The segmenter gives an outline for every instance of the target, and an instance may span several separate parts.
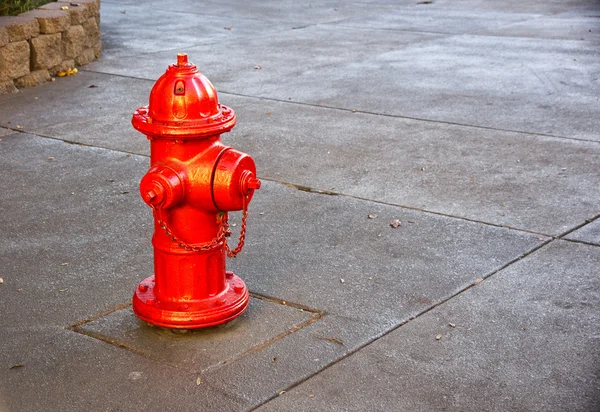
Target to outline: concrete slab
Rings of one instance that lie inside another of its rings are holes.
[[[162,50],[185,49],[194,45],[219,43],[232,39],[236,41],[244,37],[249,37],[290,28],[288,24],[281,22],[272,22],[266,26],[262,21],[241,17],[235,17],[231,14],[211,15],[204,15],[195,13],[201,8],[196,2],[193,7],[195,12],[183,11],[180,2],[168,6],[163,2],[159,2],[163,7],[152,7],[148,5],[113,3],[107,2],[102,4],[101,13],[101,22],[103,49],[101,56],[102,61],[128,56],[136,55],[137,65],[145,65],[146,54],[152,54]],[[166,30],[157,30],[157,27],[169,28]]]
[[[326,66],[338,67],[343,63],[367,58],[374,55],[404,48],[408,44],[424,42],[442,36],[433,34],[400,32],[392,35],[386,30],[370,30],[367,37],[363,30],[335,25],[318,25],[295,30],[289,30],[223,41],[218,44],[203,44],[193,47],[182,47],[178,49],[144,55],[144,64],[139,64],[139,56],[109,60],[98,60],[88,65],[88,70],[154,80],[164,73],[167,67],[175,61],[177,52],[188,52],[190,61],[197,65],[202,73],[206,75],[220,91],[228,91],[252,95],[275,83],[283,84],[300,75],[311,73],[318,79],[319,68]]]
[[[11,129],[0,127],[0,137],[10,135],[15,133],[15,131]]]
[[[486,28],[477,32],[477,34],[486,35],[518,37],[572,40],[583,40],[592,42],[596,44],[600,44],[600,21],[599,17],[575,15],[567,13],[556,15],[543,17],[492,28]]]
[[[153,326],[138,319],[129,306],[76,327],[76,331],[101,340],[141,353],[150,358],[191,371],[201,372],[236,360],[266,346],[279,339],[287,338],[290,334],[320,318],[321,314],[261,299],[253,295],[248,310],[236,320],[220,326],[201,330],[185,331],[172,330]]]
[[[600,148],[596,142],[586,142],[394,118],[231,96],[222,94],[221,98],[238,112],[238,126],[223,137],[226,142],[252,154],[256,159],[262,177],[328,191],[428,210],[466,218],[555,235],[561,234],[597,214]]]
[[[600,245],[600,219],[597,219],[592,222],[569,234],[564,238],[574,240]]]
[[[410,6],[414,5],[414,0],[402,0],[396,1],[392,4],[385,4],[385,2],[324,0],[317,2],[304,3],[291,0],[283,0],[276,2],[263,2],[245,3],[234,0],[212,1],[204,2],[200,5],[192,0],[183,0],[171,5],[159,0],[152,0],[144,3],[147,9],[162,11],[174,11],[187,14],[194,14],[199,20],[209,16],[250,19],[267,23],[287,24],[288,28],[303,27],[310,25],[341,20],[354,16],[377,12],[382,12],[397,7]],[[140,3],[127,0],[126,4]],[[110,5],[117,2],[109,0]]]
[[[349,63],[324,67],[285,78],[269,77],[260,82],[249,82],[246,76],[230,79],[221,76],[221,90],[251,95],[383,114],[509,130],[546,134],[599,141],[600,120],[595,115],[600,109],[597,96],[600,91],[595,78],[600,59],[595,42],[462,35],[436,39],[377,54]]]
[[[153,271],[150,237],[152,232],[151,215],[138,195],[138,182],[148,165],[147,158],[65,143],[21,133],[4,137],[0,144],[1,174],[6,177],[0,180],[2,204],[7,205],[0,217],[2,232],[0,239],[0,264],[4,281],[0,288],[3,305],[0,327],[18,327],[24,325],[31,327],[65,327],[130,301],[136,283]]]
[[[353,27],[363,29],[379,30],[383,29],[390,30],[413,31],[432,33],[457,34],[463,34],[487,28],[507,25],[513,23],[534,19],[542,15],[519,13],[518,11],[504,12],[485,11],[471,10],[467,12],[463,9],[432,8],[422,4],[420,7],[414,7],[396,8],[387,12],[354,17],[337,23],[345,27]],[[396,33],[390,33],[391,38]]]
[[[105,75],[80,72],[75,76],[57,78],[55,82],[46,83],[35,88],[23,89],[19,94],[0,96],[0,104],[2,111],[1,125],[15,128],[19,125],[23,131],[35,131],[39,134],[73,142],[100,147],[114,148],[125,152],[149,154],[149,145],[146,137],[135,131],[131,125],[131,117],[134,110],[147,103],[153,82]]]
[[[430,4],[422,5],[429,8],[460,9],[467,13],[474,11],[494,11],[512,13],[512,12],[527,13],[536,13],[551,14],[565,12],[577,8],[590,7],[592,2],[585,0],[567,0],[531,1],[525,2],[517,0],[490,1],[482,0],[435,0]]]
[[[593,411],[600,403],[598,368],[599,348],[596,341],[600,330],[599,303],[597,268],[600,264],[600,249],[590,246],[557,241],[504,270],[452,300],[421,316],[258,409],[264,411],[297,410],[406,410],[423,411],[466,410]]]
[[[238,125],[223,137],[225,142],[250,153],[256,158],[261,177],[334,192],[559,236],[597,213],[594,208],[599,174],[596,166],[600,160],[600,147],[594,143],[395,118],[244,97],[220,93],[221,102],[234,108],[238,116]],[[147,103],[152,82],[86,72],[69,79],[60,79],[39,89],[25,89],[21,94],[13,96],[5,111],[4,125],[20,124],[26,130],[70,141],[148,155],[149,144],[145,136],[135,131],[129,122],[134,109]],[[28,105],[28,116],[19,108]],[[61,96],[68,92],[71,97],[65,101]],[[106,100],[116,95],[111,104],[106,104]],[[124,88],[130,92],[118,95]]]
[[[306,305],[335,315],[369,321],[376,325],[394,325],[413,316],[433,303],[452,295],[471,283],[542,243],[545,238],[520,232],[373,203],[341,196],[323,196],[267,183],[253,201],[246,242],[248,252],[229,262],[232,270],[242,273],[252,292]],[[392,219],[399,219],[403,225],[396,229],[389,226]],[[232,214],[232,222],[239,222],[239,215]]]
[[[24,324],[14,328],[0,328],[0,383],[0,410],[8,412],[19,411],[77,411],[168,410],[193,411],[199,408],[231,411],[241,410],[246,406],[244,401],[233,394],[226,393],[204,381],[197,385],[198,374],[192,373],[150,360],[126,350],[74,332],[50,327],[30,328]]]

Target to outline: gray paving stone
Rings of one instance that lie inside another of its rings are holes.
[[[77,327],[77,331],[131,348],[153,359],[192,371],[200,372],[235,360],[254,351],[274,340],[284,338],[296,329],[317,319],[320,315],[297,308],[259,299],[253,296],[247,311],[237,319],[219,327],[190,331],[186,333],[153,326],[138,319],[129,307],[112,313]]]
[[[262,411],[294,410],[299,411],[315,410],[346,411],[386,410],[437,411],[445,410],[492,411],[520,410],[535,411],[592,411],[600,404],[599,381],[597,369],[600,353],[597,341],[600,328],[597,268],[600,264],[600,248],[565,242],[554,242],[548,246],[428,313],[414,320],[258,409]]]
[[[228,411],[238,411],[247,406],[243,399],[222,391],[206,382],[197,385],[198,374],[189,373],[145,358],[129,351],[71,331],[49,327],[31,328],[23,325],[15,328],[0,328],[0,357],[0,411],[21,411],[51,412],[58,411],[72,412],[85,410],[92,411],[132,411],[139,410],[158,411],[163,410],[196,411],[200,408]]]
[[[576,231],[571,233],[565,237],[567,239],[576,240],[595,244],[600,245],[600,219],[597,219],[592,222],[587,224]]]

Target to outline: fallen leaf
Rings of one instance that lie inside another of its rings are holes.
[[[61,8],[60,6],[61,10],[65,10],[65,11],[69,9],[68,6],[62,6]]]
[[[275,358],[272,358],[271,362],[274,363],[277,361],[277,357],[273,357]]]
[[[67,290],[65,289],[60,289],[59,292],[64,292]]]
[[[478,279],[474,281],[474,283],[475,285],[479,284],[484,280],[482,279]]]
[[[437,335],[436,335],[435,339],[437,340],[441,340],[443,335],[441,333]]]
[[[62,71],[57,73],[57,76],[60,77],[71,76],[76,74],[77,72],[78,74],[78,69],[76,68],[70,68],[66,71]]]
[[[279,392],[279,395],[282,395],[287,392],[284,390],[283,390]]]
[[[369,214],[368,217],[369,219],[373,219],[377,218],[377,214]]]
[[[198,376],[196,380],[196,384],[198,387],[201,383],[201,378],[199,377]]]
[[[393,219],[390,224],[390,226],[394,228],[398,228],[401,224],[400,220],[396,219]]]
[[[267,112],[266,114],[267,116],[271,116],[272,112]]]
[[[341,340],[337,338],[333,337],[329,337],[321,335],[317,333],[314,333],[312,334],[318,338],[322,339],[335,343],[342,345],[344,345],[344,342]]]
[[[15,369],[24,367],[24,365],[22,364],[16,364],[11,366],[10,365],[9,369]]]
[[[22,129],[24,127],[20,125],[15,126],[19,129]]]
[[[259,65],[258,65],[254,66],[255,71],[256,70],[259,70],[263,68]]]

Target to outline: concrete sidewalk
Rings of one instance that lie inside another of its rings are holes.
[[[0,98],[0,278],[0,411],[248,411],[598,411],[600,400],[600,3],[592,0],[481,1],[477,0],[392,1],[248,2],[225,0],[219,2],[103,0],[102,8],[103,56],[73,76]],[[144,324],[133,315],[129,301],[138,282],[152,273],[152,213],[139,197],[138,183],[148,167],[149,143],[129,124],[134,109],[147,103],[150,88],[179,52],[185,52],[218,89],[220,101],[236,110],[239,124],[222,140],[255,157],[263,186],[251,203],[246,248],[229,266],[247,282],[252,294],[251,307],[241,318],[218,328],[181,334]],[[389,225],[393,218],[403,222],[396,230]]]

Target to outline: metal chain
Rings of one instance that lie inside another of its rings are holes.
[[[217,216],[218,229],[217,236],[209,242],[191,245],[184,242],[175,236],[161,217],[161,209],[152,206],[156,213],[157,222],[159,226],[170,239],[180,247],[188,251],[198,252],[210,250],[224,241],[228,257],[232,258],[239,254],[244,246],[247,226],[248,206],[248,195],[243,197],[242,223],[238,245],[235,249],[231,250],[228,244],[227,239],[231,234],[228,221],[228,217],[226,212],[220,212]]]

